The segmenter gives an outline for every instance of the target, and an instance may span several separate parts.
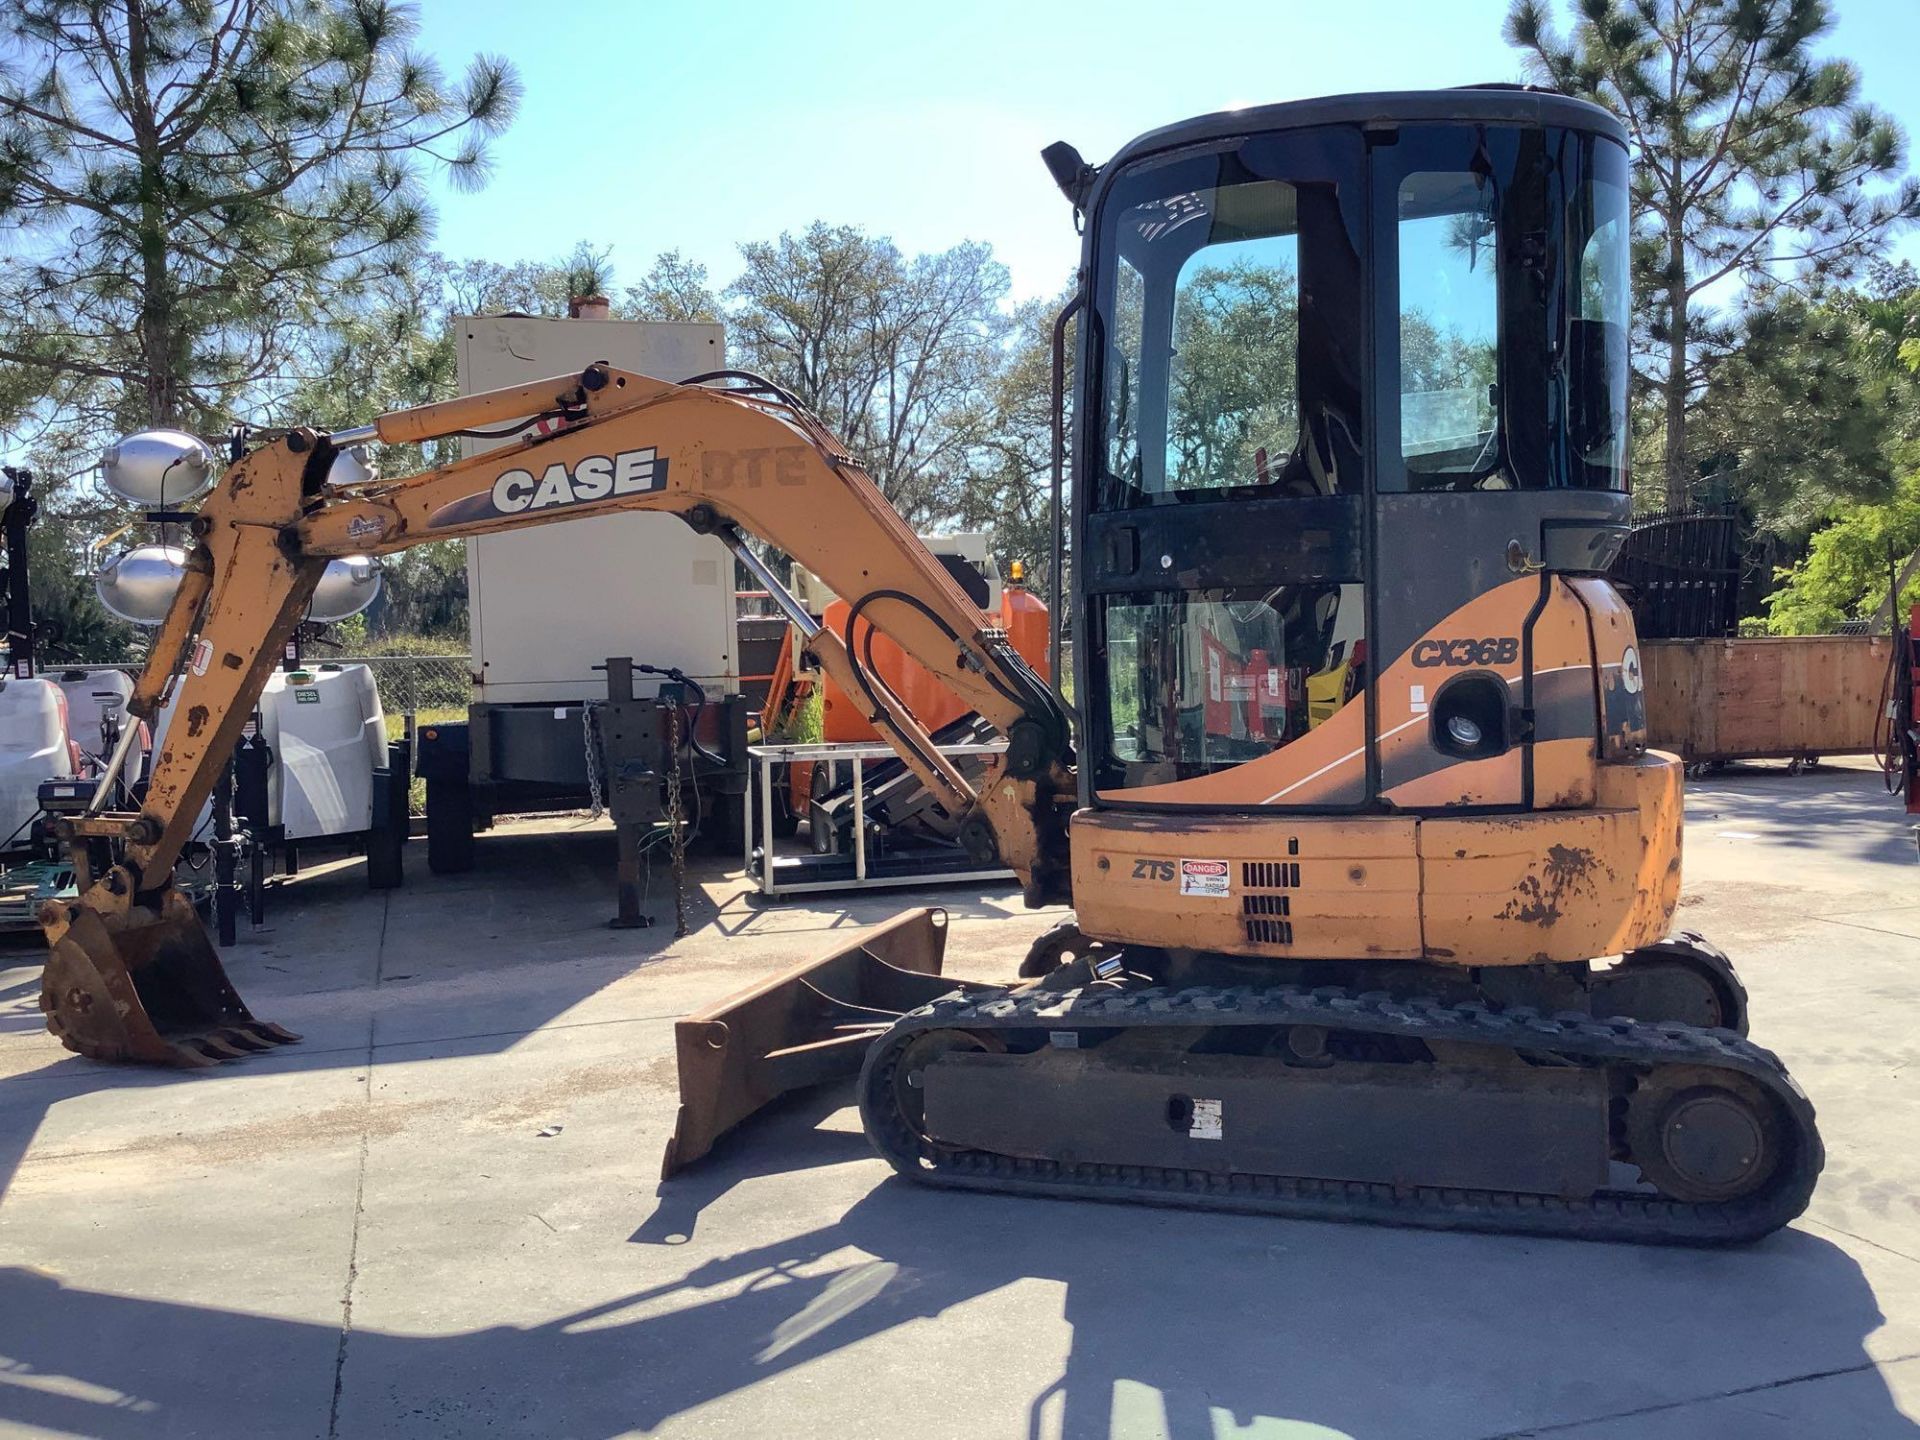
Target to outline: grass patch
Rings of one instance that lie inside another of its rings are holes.
[[[800,744],[820,743],[824,737],[824,697],[821,687],[816,686],[804,702],[796,708],[788,721],[776,735],[769,737],[770,743]]]

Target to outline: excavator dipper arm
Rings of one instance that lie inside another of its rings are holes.
[[[705,377],[735,388],[669,383],[596,364],[582,373],[383,415],[366,429],[331,436],[295,429],[237,461],[191,523],[198,543],[128,709],[150,721],[176,686],[177,702],[140,815],[84,815],[67,823],[77,860],[90,836],[120,840],[124,860],[99,877],[86,873],[78,900],[50,903],[41,916],[52,950],[42,996],[51,1029],[84,1054],[195,1065],[285,1037],[253,1020],[228,983],[197,919],[172,884],[173,866],[329,559],[621,511],[670,511],[751,561],[747,534],[775,543],[852,602],[845,633],[826,632],[795,606],[809,648],[840,685],[870,702],[873,721],[943,808],[947,827],[979,858],[995,854],[1019,875],[1031,904],[1063,898],[1068,870],[1065,829],[1072,788],[1069,726],[1055,696],[914,536],[845,447],[787,394],[750,376]],[[1009,738],[977,792],[858,655],[877,627]],[[523,436],[517,443],[410,477],[333,487],[327,478],[339,448],[358,441],[417,442],[482,430]]]

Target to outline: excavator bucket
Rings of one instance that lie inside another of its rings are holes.
[[[93,1059],[199,1068],[300,1039],[293,1032],[254,1017],[233,988],[198,915],[184,895],[168,889],[158,911],[140,905],[108,918],[83,904],[50,900],[41,918],[51,942],[40,999],[49,1030],[71,1050]]]
[[[676,1023],[676,1042],[681,1101],[675,1131],[663,1156],[662,1179],[705,1156],[719,1136],[783,1094],[858,1073],[869,1044],[903,1013],[956,990],[983,991],[999,987],[941,979],[948,920],[944,909],[922,908],[905,912],[820,959],[793,966]]]

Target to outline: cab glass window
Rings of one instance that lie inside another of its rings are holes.
[[[1174,491],[1268,484],[1293,453],[1299,437],[1297,240],[1289,233],[1266,237],[1208,245],[1185,262],[1174,285],[1169,367],[1170,408],[1165,463],[1167,482]],[[1242,188],[1239,204],[1275,229],[1292,224],[1292,188],[1277,181]]]
[[[1356,584],[1326,584],[1115,596],[1103,603],[1109,744],[1098,783],[1107,790],[1170,782],[1220,770],[1268,754],[1311,732],[1357,695],[1365,684],[1363,588]]]
[[[1396,146],[1377,153],[1375,197],[1395,253],[1382,255],[1381,343],[1398,351],[1382,379],[1399,389],[1397,419],[1384,428],[1378,483],[1383,491],[1495,492],[1565,488],[1623,490],[1627,484],[1631,229],[1626,151],[1611,140],[1577,131],[1517,126],[1438,127],[1404,132]]]
[[[1487,177],[1467,172],[1422,172],[1408,176],[1399,186],[1399,325],[1401,448],[1412,488],[1447,488],[1484,479],[1499,466],[1498,363],[1499,295],[1497,258],[1499,237],[1493,184]]]
[[[1097,461],[1089,498],[1098,511],[1214,503],[1235,499],[1360,494],[1365,484],[1359,446],[1364,286],[1359,246],[1362,152],[1356,132],[1344,128],[1261,136],[1129,166],[1115,179],[1095,218],[1101,233],[1089,324],[1101,394],[1089,414],[1099,436],[1086,452]]]
[[[1140,382],[1145,296],[1144,282],[1137,268],[1123,257],[1117,263],[1113,298],[1108,317],[1108,341],[1105,352],[1107,369],[1105,391],[1109,411],[1106,430],[1108,470],[1119,474],[1137,473],[1139,468]]]
[[[1577,311],[1570,327],[1569,430],[1577,481],[1591,488],[1626,489],[1628,467],[1631,297],[1630,280],[1630,212],[1625,186],[1600,178],[1586,192],[1587,214],[1577,217],[1572,231],[1581,248],[1577,274]]]

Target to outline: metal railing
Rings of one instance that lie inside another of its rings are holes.
[[[1628,601],[1640,640],[1729,636],[1737,633],[1740,617],[1740,595],[1748,537],[1741,517],[1730,508],[1645,512],[1635,517],[1631,531],[1608,573]]]

